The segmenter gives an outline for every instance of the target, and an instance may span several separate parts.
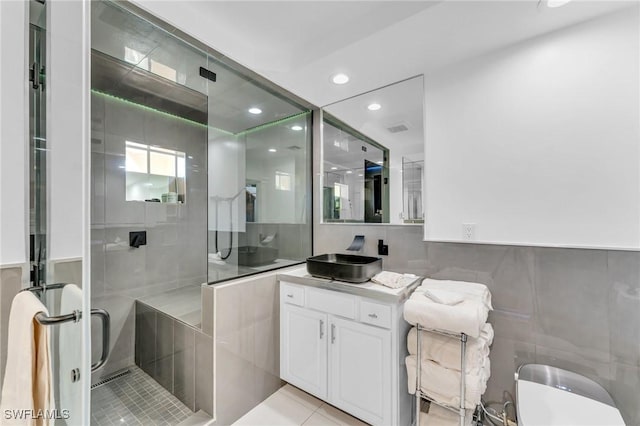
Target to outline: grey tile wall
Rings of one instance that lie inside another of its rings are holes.
[[[214,355],[214,346],[212,337],[206,335],[198,331],[195,336],[195,407],[194,411],[202,410],[212,415],[214,411],[214,372],[214,363],[213,359]]]
[[[92,303],[94,307],[108,309],[112,318],[113,347],[109,362],[93,377],[94,382],[130,364],[134,361],[135,302],[137,298],[195,284],[199,285],[207,281],[206,233],[207,219],[206,215],[207,187],[206,173],[200,173],[207,168],[207,133],[206,128],[170,118],[102,95],[92,94],[92,158],[91,243]],[[186,167],[187,194],[185,204],[167,204],[126,201],[125,183],[125,144],[126,140],[178,149],[187,154]],[[147,230],[147,245],[136,248],[129,248],[129,231]],[[162,371],[164,380],[168,380],[166,362],[158,359],[153,368]]]
[[[198,329],[190,326],[139,301],[135,305],[135,364],[181,401],[193,411],[203,410],[209,414],[213,415],[213,340]]]
[[[13,299],[22,287],[22,275],[23,271],[22,267],[0,267],[0,387],[4,380],[4,374],[6,365],[7,351],[8,327],[10,311]]]
[[[311,255],[311,224],[282,224],[260,223],[246,223],[246,232],[239,234],[239,246],[247,245],[254,246],[261,246],[260,241],[268,236],[274,236],[273,241],[264,246],[279,248],[278,257],[284,259],[303,260]]]
[[[355,234],[364,234],[366,239],[363,255],[377,255],[377,239],[382,237],[389,246],[390,255],[384,258],[383,267],[388,270],[414,273],[441,279],[457,279],[485,283],[492,290],[494,309],[488,320],[494,325],[496,336],[491,352],[492,373],[485,396],[487,400],[501,400],[504,390],[515,395],[513,373],[520,364],[533,362],[549,364],[574,371],[601,383],[613,397],[628,424],[640,425],[640,252],[445,243],[427,243],[422,241],[422,228],[409,226],[330,225],[314,224],[314,253],[343,252]]]
[[[195,337],[198,332],[192,328],[179,322],[174,322],[174,358],[173,393],[189,407],[193,407],[194,411],[198,411],[195,408],[195,376],[197,370],[193,361],[196,357],[195,353],[196,347]]]
[[[279,376],[279,308],[278,285],[276,278],[277,271],[256,276],[214,286],[214,303],[213,310],[215,325],[216,394],[216,403],[215,407],[217,424],[231,424],[282,386]]]
[[[82,289],[82,260],[64,260],[62,261],[50,261],[48,266],[52,275],[52,282],[59,283],[70,283],[75,284]]]

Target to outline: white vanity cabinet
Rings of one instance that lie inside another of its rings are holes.
[[[282,379],[373,425],[410,425],[412,415],[411,398],[407,391],[405,364],[407,326],[402,317],[402,304],[377,300],[367,297],[295,283],[280,281],[280,321],[281,336],[280,345],[280,374]]]

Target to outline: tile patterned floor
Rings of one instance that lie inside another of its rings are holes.
[[[357,426],[365,426],[366,424],[359,420],[288,384],[287,384],[237,421],[233,426]]]
[[[186,419],[193,414],[191,410],[149,376],[137,367],[129,367],[131,373],[116,379],[92,390],[91,397],[91,425],[99,426],[108,425],[142,425],[146,426],[159,425],[175,425]]]

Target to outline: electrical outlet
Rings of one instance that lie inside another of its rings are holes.
[[[474,223],[463,223],[462,226],[462,239],[465,240],[470,241],[475,240],[476,234],[476,224]]]

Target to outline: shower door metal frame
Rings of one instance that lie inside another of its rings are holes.
[[[48,205],[47,200],[47,154],[46,131],[47,127],[46,84],[45,66],[46,60],[46,29],[30,22],[29,27],[29,162],[30,193],[29,200],[30,224],[29,228],[30,264],[31,273],[30,280],[32,286],[39,286],[46,281],[47,246],[48,239],[47,214]]]

